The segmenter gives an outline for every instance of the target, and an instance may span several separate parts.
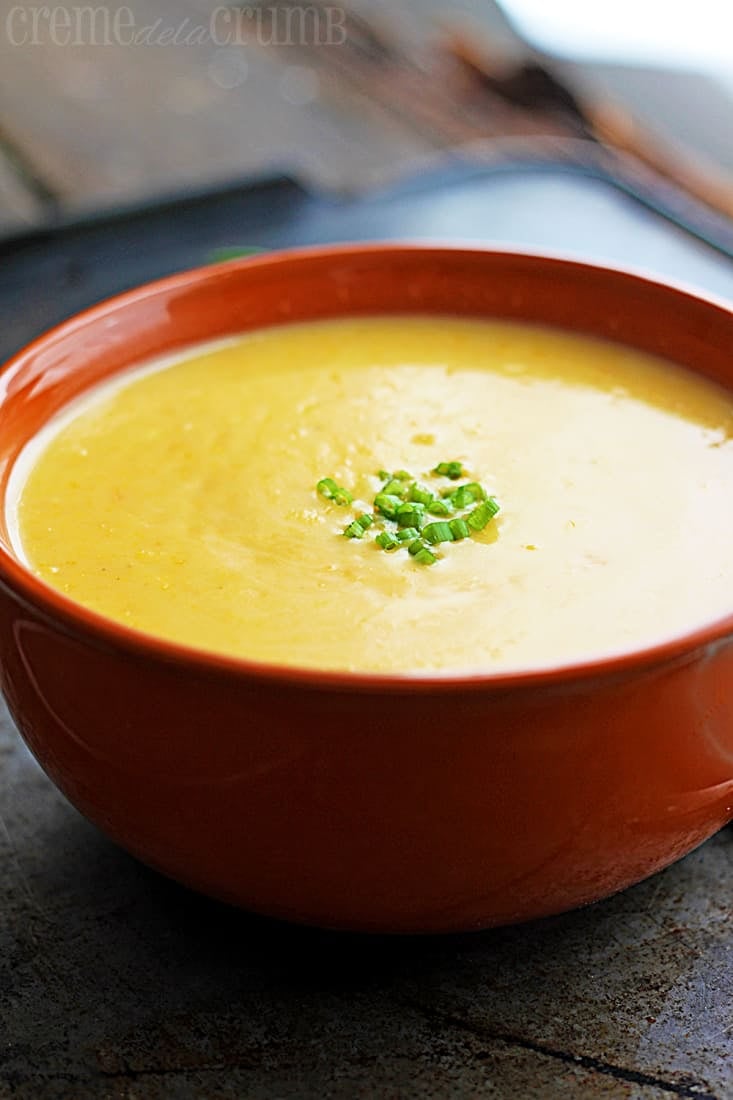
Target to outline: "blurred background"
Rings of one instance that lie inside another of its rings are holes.
[[[669,182],[711,210],[733,217],[733,6],[729,0],[363,0],[218,4],[211,0],[130,0],[125,4],[15,4],[5,1],[0,14],[0,232],[8,233],[58,215],[131,203],[284,169],[311,185],[343,192],[380,187],[461,151],[482,158],[549,156],[574,159],[612,157],[619,170]]]

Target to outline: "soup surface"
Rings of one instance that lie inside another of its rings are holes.
[[[39,577],[80,603],[137,629],[205,649],[286,665],[382,672],[496,670],[554,665],[653,643],[728,612],[733,602],[733,396],[689,372],[625,348],[541,328],[462,319],[397,317],[340,320],[267,329],[125,373],[67,409],[28,447],[15,468],[9,508],[17,549]],[[344,525],[370,506],[381,484],[376,471],[406,469],[429,485],[436,462],[457,460],[498,499],[502,510],[480,534],[437,548],[438,561],[426,568],[404,551],[385,553],[368,530],[362,539],[343,538]],[[336,506],[315,491],[326,475],[351,491],[355,504]]]

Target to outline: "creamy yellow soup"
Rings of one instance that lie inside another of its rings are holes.
[[[142,631],[211,651],[293,666],[388,672],[499,670],[555,665],[654,643],[728,612],[733,604],[733,400],[730,394],[683,369],[619,346],[530,326],[446,318],[396,317],[343,320],[270,328],[129,372],[65,411],[26,451],[15,470],[10,504],[18,550],[38,576],[77,602]],[[373,541],[376,529],[355,540],[341,534],[350,518],[371,509],[380,470],[406,469],[429,485],[434,465],[456,459],[499,500],[501,511],[480,534],[438,548],[434,566],[419,565],[404,549],[388,554]],[[316,483],[327,475],[352,492],[354,506],[337,506],[316,493]]]

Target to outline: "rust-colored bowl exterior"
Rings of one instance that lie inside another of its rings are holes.
[[[416,679],[286,670],[203,654],[132,632],[79,607],[34,579],[13,556],[4,519],[0,519],[0,673],[2,689],[26,741],[49,775],[84,814],[140,859],[194,888],[260,912],[331,927],[403,932],[469,929],[538,917],[594,901],[641,879],[683,855],[728,821],[733,812],[733,616],[654,649],[574,667],[507,675]],[[669,357],[733,387],[733,314],[722,306],[626,273],[551,258],[485,251],[382,245],[279,254],[180,275],[103,304],[55,329],[16,357],[0,376],[0,500],[19,449],[62,405],[93,383],[139,360],[263,324],[357,313],[430,312],[526,319],[605,336]]]

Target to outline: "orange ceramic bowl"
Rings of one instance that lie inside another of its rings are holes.
[[[727,822],[733,813],[733,615],[660,646],[586,664],[512,674],[414,678],[292,670],[205,654],[131,631],[76,605],[36,580],[14,557],[4,519],[0,519],[0,673],[3,691],[25,740],[51,778],[89,819],[144,862],[198,890],[262,913],[331,927],[404,933],[472,929],[548,915],[593,901],[646,877],[689,851]],[[39,339],[7,365],[0,377],[0,501],[19,450],[62,405],[96,382],[138,361],[231,333],[280,322],[354,314],[425,312],[522,319],[608,337],[672,359],[733,387],[733,313],[720,305],[630,274],[546,257],[486,251],[377,245],[276,254],[178,275],[97,306]]]

